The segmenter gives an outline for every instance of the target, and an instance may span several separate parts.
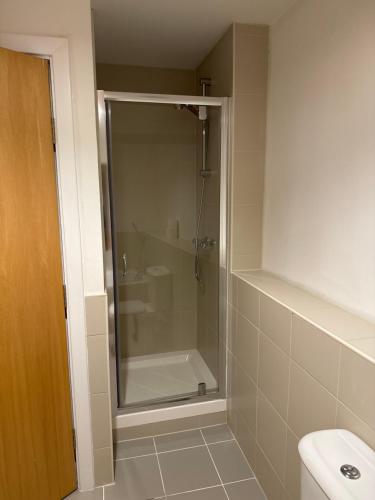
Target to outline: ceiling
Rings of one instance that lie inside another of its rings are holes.
[[[91,0],[94,11],[96,58],[97,62],[158,67],[195,69],[233,21],[245,23],[271,24],[294,4],[296,0]]]

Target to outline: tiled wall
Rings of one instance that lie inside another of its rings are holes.
[[[230,170],[232,174],[231,230],[232,234],[230,247],[231,253],[231,265],[233,269],[246,269],[259,268],[261,263],[262,217],[263,189],[265,146],[265,127],[268,55],[268,28],[264,26],[257,26],[241,24],[233,24],[197,69],[197,93],[201,93],[200,78],[211,78],[212,85],[207,89],[207,95],[231,97],[232,118],[231,133],[231,151]],[[211,305],[212,301],[205,301],[204,293],[198,290],[198,342],[203,339],[201,352],[214,352],[213,347],[217,339],[203,323],[205,318],[211,317],[211,326],[216,323],[205,309],[205,302]],[[211,276],[210,266],[203,260],[207,275]]]
[[[230,299],[230,325],[228,339],[229,405],[229,422],[239,442],[246,454],[269,500],[299,500],[299,468],[300,464],[297,446],[299,439],[309,432],[330,428],[345,428],[355,433],[375,449],[375,365],[338,342],[314,326],[242,280],[232,275]]]
[[[107,297],[105,294],[86,296],[85,300],[86,306],[86,316],[89,374],[90,388],[91,413],[93,434],[95,483],[97,486],[113,482],[113,458],[112,435],[112,422],[109,381],[108,325],[107,312]]]
[[[263,183],[264,175],[266,111],[268,54],[268,28],[264,26],[247,25],[235,23],[233,29],[234,40],[233,91],[233,115],[232,166],[232,218],[231,263],[233,270],[261,268],[262,230]]]
[[[113,430],[114,442],[145,437],[171,433],[181,431],[222,424],[227,422],[227,412],[223,411],[218,412],[198,415],[170,420],[162,421],[130,427],[124,427]]]

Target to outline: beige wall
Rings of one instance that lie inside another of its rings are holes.
[[[245,25],[236,23],[234,27],[233,104],[232,125],[233,129],[232,148],[232,163],[231,244],[231,266],[233,270],[255,269],[261,267],[262,235],[263,183],[264,172],[267,83],[268,49],[268,27],[262,26]]]
[[[375,318],[375,103],[374,99],[375,77],[375,4],[373,0],[354,2],[347,0],[318,1],[302,0],[273,26],[271,32],[271,56],[265,203],[263,267],[318,293],[359,314]]]
[[[102,90],[113,91],[150,93],[195,95],[195,72],[192,70],[187,70],[155,68],[97,63],[96,68],[97,88]]]
[[[200,85],[200,78],[212,78],[212,84],[207,90],[207,95],[217,97],[228,97],[232,96],[233,90],[233,26],[231,26],[197,68],[196,73],[196,91],[197,95],[202,95],[202,89]]]
[[[229,406],[229,423],[267,495],[269,500],[300,500],[300,464],[297,446],[299,439],[309,432],[330,428],[344,428],[354,432],[374,449],[375,445],[375,364],[349,349],[309,322],[244,281],[232,275],[230,301],[231,318],[228,338]],[[303,306],[303,314],[309,307],[316,308],[316,298],[294,290],[292,296],[295,310]],[[280,292],[281,284],[276,289]]]

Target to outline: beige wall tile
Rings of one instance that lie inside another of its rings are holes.
[[[259,269],[261,264],[261,249],[253,254],[239,254],[232,250],[231,261],[231,269],[236,271],[247,270]]]
[[[357,415],[369,425],[374,426],[375,418],[375,365],[343,346],[342,351],[340,369],[339,394],[339,399]]]
[[[258,392],[257,411],[257,441],[273,466],[275,470],[281,479],[284,477],[287,428],[286,422],[283,420],[273,407],[260,391]]]
[[[266,95],[243,94],[239,94],[234,96],[234,151],[264,150],[265,146],[266,101]]]
[[[254,469],[255,467],[255,451],[256,441],[255,436],[252,432],[247,425],[246,421],[240,412],[237,414],[236,431],[235,436],[239,443],[241,448],[245,455],[250,465]]]
[[[257,383],[258,361],[258,330],[244,317],[240,313],[237,316],[237,330],[234,339],[234,347],[233,352],[244,371],[252,379],[255,384]]]
[[[289,377],[289,368],[290,358],[261,332],[260,337],[259,377],[259,386],[266,396],[285,420],[287,415],[287,408]]]
[[[160,422],[153,423],[153,429],[154,435],[162,434],[197,428],[200,426],[200,416],[192,416],[190,417],[180,418],[178,419]]]
[[[325,333],[298,316],[293,315],[292,324],[292,357],[297,362],[330,391],[332,394],[337,395],[338,383],[339,365],[340,345]]]
[[[255,434],[256,420],[256,406],[257,390],[256,386],[235,361],[234,365],[234,369],[232,385],[233,388],[232,393],[232,404],[234,409],[242,414],[248,428]]]
[[[299,440],[288,428],[287,437],[286,467],[285,482],[285,486],[291,500],[300,500],[300,456],[298,450],[298,444]]]
[[[334,428],[335,424],[336,406],[336,399],[319,383],[306,372],[292,361],[291,371],[290,392],[288,414],[288,424],[294,433],[300,438],[311,432],[325,429]]]
[[[108,392],[109,382],[108,359],[107,346],[108,336],[104,335],[97,335],[95,336],[89,336],[87,340],[88,348],[89,373],[90,385],[90,390],[91,394],[95,394]]]
[[[235,337],[237,333],[237,320],[238,312],[233,306],[228,303],[227,308],[228,320],[227,343],[227,349],[233,353],[233,351],[235,344]]]
[[[265,37],[268,35],[269,31],[269,27],[266,25],[257,24],[253,24],[235,23],[235,34],[238,35],[261,36]]]
[[[103,335],[107,334],[108,330],[108,324],[106,303],[107,299],[106,295],[92,295],[85,297],[86,319],[86,325],[87,335]]]
[[[339,402],[338,404],[337,419],[336,423],[337,427],[351,431],[359,437],[365,442],[373,449],[375,450],[375,422],[373,422],[372,428],[364,422],[358,417],[350,410],[346,406]]]
[[[252,323],[256,326],[260,325],[259,324],[259,292],[248,284],[243,281],[239,279],[237,284],[238,304],[238,309],[240,313],[244,316]]]
[[[228,282],[228,300],[231,305],[236,308],[237,308],[237,286],[238,278],[231,273],[229,273]]]
[[[113,429],[113,440],[114,442],[144,437],[153,436],[154,434],[154,428],[153,424],[146,424],[142,425],[123,428]]]
[[[113,468],[113,456],[111,447],[105,447],[107,448],[94,449],[94,465],[95,485],[98,486],[113,483],[114,479]]]
[[[251,204],[261,206],[263,198],[264,174],[264,167],[265,155],[264,151],[238,151],[233,153],[233,203],[238,204]]]
[[[91,396],[91,409],[92,421],[93,441],[94,449],[99,448],[104,448],[112,445],[112,426],[110,410],[109,394],[96,394]]]
[[[232,248],[239,254],[260,254],[261,248],[262,218],[262,207],[248,204],[244,205],[233,204],[232,236]]]
[[[197,69],[196,73],[197,79],[197,90],[199,95],[201,88],[199,84],[199,79],[205,77],[209,77],[216,83],[211,86],[209,94],[212,96],[232,96],[233,92],[233,27],[231,26],[222,37]]]
[[[292,314],[288,309],[282,306],[270,298],[260,293],[260,330],[269,337],[282,349],[288,354],[290,353],[291,326]]]
[[[224,410],[223,412],[218,412],[207,414],[203,414],[198,416],[198,426],[201,427],[223,424],[227,422],[227,414]]]
[[[242,93],[261,93],[265,94],[267,89],[268,57],[268,36],[253,36],[236,34],[235,41],[235,61],[234,65],[235,75],[235,92]]]
[[[257,478],[263,488],[268,500],[286,500],[287,496],[282,484],[282,483],[273,469],[259,446],[256,446],[255,470]]]

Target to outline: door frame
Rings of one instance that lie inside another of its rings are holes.
[[[73,421],[76,437],[76,453],[78,486],[80,490],[92,490],[95,484],[94,477],[93,450],[87,349],[82,257],[79,200],[73,128],[72,96],[71,91],[68,40],[64,38],[8,34],[0,34],[0,47],[48,58],[50,62],[51,74],[51,89],[56,140],[56,164],[63,273],[68,306],[67,325],[68,355],[73,413]]]

